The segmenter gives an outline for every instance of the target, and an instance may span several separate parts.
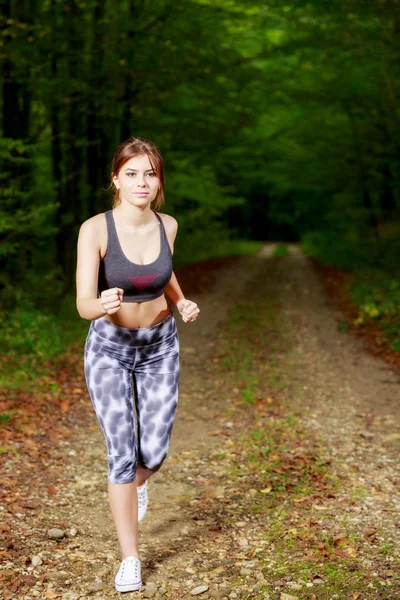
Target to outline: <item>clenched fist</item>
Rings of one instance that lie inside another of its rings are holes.
[[[100,298],[100,302],[107,314],[114,314],[120,310],[123,299],[123,295],[124,291],[120,288],[113,288],[102,291]]]
[[[200,311],[196,303],[187,299],[181,299],[176,306],[184,322],[186,323],[195,321]]]

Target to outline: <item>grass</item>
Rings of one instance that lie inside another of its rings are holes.
[[[277,245],[275,248],[273,255],[273,257],[283,257],[289,255],[289,250],[286,244],[278,244]]]
[[[34,391],[41,385],[40,381],[45,380],[48,388],[48,378],[53,378],[57,365],[57,359],[63,355],[73,344],[83,345],[88,329],[88,322],[81,319],[76,312],[74,299],[70,297],[64,301],[64,314],[58,315],[45,313],[34,310],[25,310],[20,308],[8,314],[2,315],[0,323],[0,349],[2,356],[0,363],[0,386],[4,392],[19,389],[30,391]],[[51,391],[55,392],[58,385],[54,380],[50,385]]]
[[[14,412],[12,411],[5,413],[0,413],[0,426],[6,424],[7,424],[12,420],[14,416]]]

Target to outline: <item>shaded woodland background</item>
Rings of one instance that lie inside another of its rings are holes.
[[[308,254],[354,274],[350,295],[360,307],[360,320],[377,319],[385,329],[394,350],[400,351],[400,202],[399,127],[400,4],[398,0],[285,1],[265,0],[139,0],[112,2],[108,0],[8,0],[0,0],[1,123],[0,272],[0,349],[16,356],[26,353],[41,361],[62,350],[75,333],[74,278],[78,229],[84,220],[111,207],[110,164],[115,147],[133,134],[151,139],[159,146],[166,162],[166,211],[179,219],[180,227],[175,261],[178,266],[213,256],[251,251],[255,240],[297,241]]]

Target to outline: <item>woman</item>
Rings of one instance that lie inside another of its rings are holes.
[[[85,376],[90,396],[106,440],[109,466],[108,483],[109,501],[121,548],[123,559],[115,579],[117,591],[133,591],[141,588],[140,556],[138,546],[138,524],[147,510],[147,483],[150,476],[161,467],[166,458],[178,399],[179,369],[179,345],[175,320],[167,301],[176,306],[184,322],[193,322],[200,312],[195,302],[185,299],[172,268],[172,254],[178,224],[173,217],[153,211],[152,204],[158,210],[164,201],[164,180],[162,157],[154,144],[141,138],[130,138],[117,148],[112,164],[111,182],[115,189],[113,209],[97,215],[84,222],[79,231],[77,270],[77,308],[81,317],[91,321],[85,345]]]

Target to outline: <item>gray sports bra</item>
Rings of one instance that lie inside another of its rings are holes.
[[[142,265],[131,262],[125,255],[122,250],[118,237],[112,210],[104,212],[106,218],[108,237],[107,251],[99,266],[98,291],[100,296],[102,291],[115,287],[124,289],[123,302],[143,302],[152,300],[163,295],[165,286],[169,283],[172,275],[172,255],[162,220],[158,214],[154,213],[159,221],[160,237],[160,252],[158,258],[151,263]]]

